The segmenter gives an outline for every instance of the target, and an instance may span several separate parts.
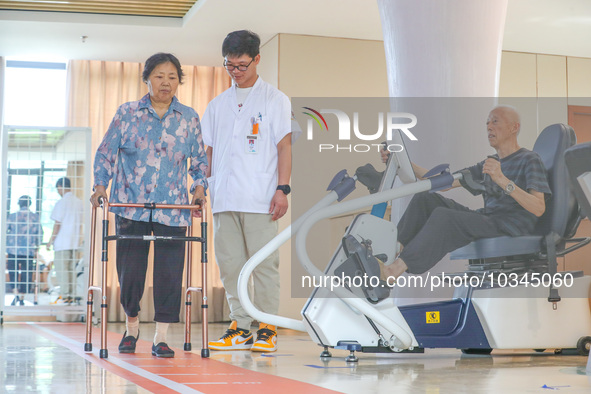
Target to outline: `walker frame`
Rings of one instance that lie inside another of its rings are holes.
[[[94,266],[96,238],[97,207],[92,206],[89,268],[87,302],[86,323],[86,339],[83,351],[92,352],[92,324],[94,297],[94,292],[101,293],[101,312],[100,316],[101,338],[101,345],[99,353],[100,358],[108,358],[107,339],[107,309],[108,305],[106,291],[106,282],[108,266],[108,242],[121,239],[137,239],[149,242],[159,240],[174,240],[185,241],[186,277],[185,304],[185,320],[184,351],[191,351],[191,309],[193,292],[200,292],[202,296],[201,308],[202,340],[201,356],[207,358],[210,354],[208,346],[208,308],[207,285],[207,226],[206,211],[203,205],[187,205],[144,203],[110,203],[102,200],[103,218],[101,269],[101,279],[100,286],[94,284]],[[201,237],[192,237],[192,230],[195,226],[187,226],[187,233],[185,237],[144,235],[109,235],[109,223],[108,216],[110,207],[125,207],[149,209],[185,209],[201,211]],[[192,287],[192,242],[201,242],[201,270],[202,276],[201,287]]]

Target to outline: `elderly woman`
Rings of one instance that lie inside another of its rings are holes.
[[[194,181],[190,189],[193,196],[191,203],[203,202],[206,185],[205,174],[208,164],[202,140],[199,116],[194,109],[181,104],[175,96],[178,86],[182,82],[183,74],[179,61],[174,55],[159,52],[146,60],[142,77],[150,92],[138,101],[125,103],[119,107],[97,151],[94,164],[94,191],[90,202],[98,207],[100,198],[107,199],[106,188],[113,177],[110,202],[133,203],[188,204],[187,187],[187,159],[190,159],[189,173]],[[158,357],[174,357],[174,352],[166,343],[166,333],[170,323],[179,322],[185,249],[183,241],[155,241],[154,246],[154,299],[156,330],[151,354]],[[144,241],[128,240],[118,240],[116,249],[118,277],[121,289],[120,300],[126,314],[126,331],[119,346],[119,353],[134,353],[139,333],[139,318],[140,302],[144,289],[148,261],[149,243]],[[155,210],[113,207],[111,211],[116,215],[116,231],[118,235],[137,235],[182,236],[190,222],[190,212],[186,210]]]

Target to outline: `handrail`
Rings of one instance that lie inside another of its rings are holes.
[[[254,305],[250,299],[248,288],[249,279],[254,269],[265,259],[276,250],[284,243],[291,238],[292,233],[296,233],[304,220],[315,211],[328,206],[338,199],[338,195],[335,191],[331,191],[305,214],[284,230],[258,251],[246,262],[239,275],[237,284],[238,296],[242,306],[250,316],[259,321],[274,325],[299,331],[306,332],[305,324],[302,321],[276,315],[269,314],[261,311]]]

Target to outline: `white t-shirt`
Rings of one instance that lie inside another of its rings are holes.
[[[209,191],[211,196],[213,213],[228,211],[258,213],[268,213],[271,201],[277,186],[277,164],[278,158],[277,145],[291,130],[291,105],[287,96],[258,77],[240,109],[236,94],[237,86],[232,86],[209,103],[201,122],[203,143],[213,148],[213,156],[210,164],[212,177],[208,178]]]
[[[70,250],[80,249],[80,243],[83,206],[82,201],[75,196],[72,192],[67,192],[55,205],[51,215],[51,219],[60,223],[60,228],[53,245],[55,251]]]
[[[236,99],[239,110],[240,111],[248,95],[252,89],[252,87],[246,88],[240,88],[236,87]]]

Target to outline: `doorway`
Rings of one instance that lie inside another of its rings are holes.
[[[89,128],[37,127],[3,126],[1,138],[3,155],[1,166],[2,213],[0,217],[0,228],[4,229],[0,235],[0,270],[3,274],[0,279],[0,319],[14,315],[20,320],[47,320],[72,321],[80,319],[84,310],[83,301],[86,284],[88,252],[84,246],[89,220],[89,204],[80,203],[77,218],[76,246],[67,273],[60,271],[55,263],[56,255],[53,245],[47,246],[54,231],[55,221],[51,218],[55,207],[65,193],[71,193],[80,201],[87,201],[90,187],[90,163],[89,159],[91,134]],[[69,294],[76,292],[64,302],[61,287],[67,288]],[[64,184],[67,178],[67,188],[56,186]],[[63,266],[61,259],[58,266]]]

